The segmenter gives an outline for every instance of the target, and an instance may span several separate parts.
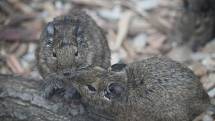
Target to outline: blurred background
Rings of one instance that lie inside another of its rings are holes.
[[[0,0],[0,73],[7,74],[16,74],[33,78],[40,78],[36,66],[36,62],[34,54],[39,41],[40,34],[44,26],[47,22],[52,21],[54,17],[68,13],[73,8],[79,8],[87,12],[105,32],[112,53],[111,62],[112,64],[119,63],[129,63],[143,59],[155,55],[164,55],[185,64],[194,71],[194,72],[200,79],[205,89],[211,97],[215,97],[215,39],[214,41],[215,26],[214,7],[210,0]]]

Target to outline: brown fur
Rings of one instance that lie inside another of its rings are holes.
[[[142,61],[129,64],[125,69],[120,72],[108,72],[105,70],[100,69],[96,69],[88,71],[81,71],[76,74],[73,79],[76,87],[82,95],[83,101],[87,107],[88,111],[99,116],[103,117],[107,117],[115,121],[191,121],[197,116],[206,110],[209,105],[209,98],[207,94],[204,90],[199,80],[193,73],[191,70],[179,63],[164,57],[153,57]],[[122,93],[121,96],[110,99],[109,101],[104,98],[104,92],[111,83],[119,83],[125,89]],[[94,87],[96,91],[92,93],[85,85],[90,85]]]

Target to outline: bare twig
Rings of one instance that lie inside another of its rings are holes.
[[[19,74],[23,74],[24,73],[24,69],[23,69],[15,55],[8,55],[7,59],[6,63],[7,61],[7,64],[13,72],[14,73]]]
[[[116,50],[120,47],[123,42],[123,41],[127,36],[129,25],[131,19],[133,15],[133,13],[129,11],[128,11],[124,13],[119,22],[118,27],[118,32],[116,40],[115,48],[114,49]]]

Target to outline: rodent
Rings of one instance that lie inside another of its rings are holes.
[[[60,89],[64,90],[65,85],[63,77],[58,77],[59,73],[65,73],[63,74],[69,73],[70,70],[87,69],[92,67],[97,66],[107,69],[110,65],[110,50],[105,36],[103,32],[100,27],[96,24],[94,20],[84,12],[78,9],[74,9],[67,15],[65,15],[54,18],[54,20],[48,23],[43,30],[40,38],[40,42],[36,51],[36,56],[38,69],[40,73],[44,80],[44,84],[42,88],[45,97],[50,97],[54,94],[56,90]]]
[[[209,97],[203,88],[199,80],[190,69],[180,63],[179,63],[168,58],[159,56],[160,57],[153,57],[137,62],[132,63],[127,65],[122,71],[108,71],[104,69],[100,68],[96,68],[89,70],[85,70],[77,71],[67,77],[71,79],[74,86],[78,90],[82,97],[82,102],[85,104],[86,108],[91,115],[94,115],[109,119],[113,121],[192,121],[195,117],[199,115],[203,112],[207,110],[210,105]]]

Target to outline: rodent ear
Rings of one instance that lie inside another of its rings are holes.
[[[115,94],[116,96],[120,96],[121,93],[124,92],[125,89],[123,85],[119,83],[111,83],[107,88],[109,93]]]
[[[126,87],[122,84],[121,83],[113,82],[114,83],[110,83],[106,88],[104,91],[105,91],[104,94],[105,98],[109,99],[110,100],[114,98],[120,98],[118,97],[122,96],[122,94],[126,91]]]
[[[117,63],[113,65],[112,65],[110,70],[115,72],[119,72],[123,70],[124,70],[127,65],[123,63]]]

